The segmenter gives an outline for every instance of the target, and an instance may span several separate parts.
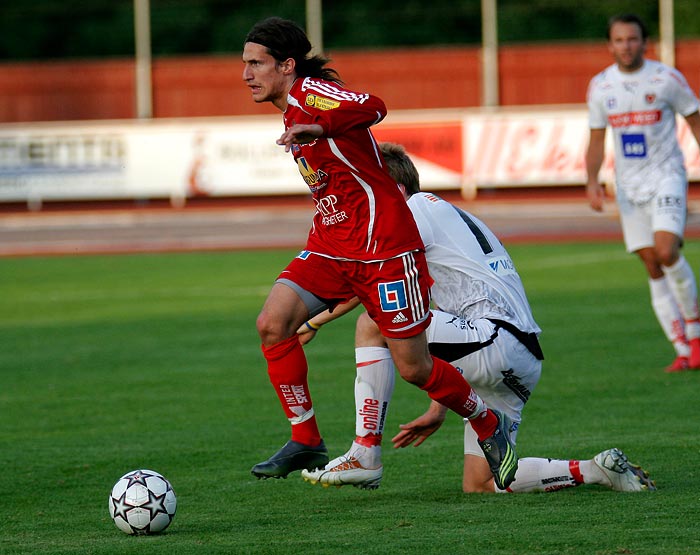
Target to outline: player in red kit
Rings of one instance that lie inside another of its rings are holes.
[[[429,354],[425,331],[430,321],[430,281],[423,246],[416,224],[398,188],[384,167],[384,161],[370,129],[387,115],[383,100],[369,94],[347,90],[323,56],[310,56],[311,45],[303,30],[292,21],[271,17],[256,24],[245,38],[243,56],[243,78],[255,102],[270,102],[283,112],[285,131],[276,142],[292,153],[317,207],[305,249],[280,273],[258,317],[257,326],[270,379],[291,425],[291,440],[267,460],[253,466],[251,472],[259,478],[286,477],[291,471],[321,467],[328,463],[328,454],[319,431],[307,382],[308,365],[296,331],[308,318],[357,296],[386,339],[400,376],[424,390],[432,399],[471,421],[498,486],[504,488],[513,481],[518,461],[508,434],[509,418],[489,409],[453,366]]]

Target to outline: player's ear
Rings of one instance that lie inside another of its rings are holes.
[[[290,58],[278,63],[280,70],[283,74],[288,75],[295,71],[296,63],[295,59],[290,57]]]
[[[397,186],[398,188],[406,199],[407,199],[409,195],[408,194],[407,189],[405,185],[401,183],[397,183]]]

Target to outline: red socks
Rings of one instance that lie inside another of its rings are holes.
[[[382,434],[376,434],[370,433],[364,437],[356,436],[354,441],[358,444],[367,447],[380,446],[382,442]]]
[[[440,359],[433,357],[433,367],[429,379],[421,388],[428,393],[429,397],[465,418],[469,418],[473,416],[478,407],[478,401],[471,387],[454,367],[448,363]]]
[[[573,479],[577,484],[584,484],[584,479],[582,474],[580,470],[580,461],[576,460],[569,460],[569,470]]]
[[[458,371],[450,364],[440,359],[433,357],[433,368],[429,380],[420,388],[428,393],[429,397],[463,417],[469,419],[472,427],[481,441],[493,435],[497,425],[497,418],[494,413],[486,408],[482,400]]]
[[[468,420],[477,435],[479,440],[483,441],[493,435],[496,430],[498,424],[498,420],[495,414],[490,409],[486,409],[485,411],[475,418]]]
[[[307,379],[308,367],[305,355],[297,335],[269,347],[262,346],[263,355],[267,361],[269,378],[279,398],[286,415],[292,424],[291,440],[310,446],[318,446],[321,442],[321,437],[314,414]]]

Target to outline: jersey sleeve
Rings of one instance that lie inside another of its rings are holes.
[[[669,68],[670,77],[669,81],[673,90],[672,97],[672,107],[678,113],[683,116],[687,116],[699,110],[699,104],[698,99],[688,84],[685,78],[680,72],[673,68]]]
[[[590,81],[587,93],[587,99],[589,126],[590,129],[603,129],[607,127],[608,120],[600,90],[599,84],[602,77],[599,74]]]
[[[365,93],[358,93],[341,87],[333,83],[306,78],[302,84],[300,102],[311,115],[313,123],[321,125],[324,130],[324,137],[335,137],[355,128],[368,128],[382,121],[387,113],[385,103],[378,97]]]

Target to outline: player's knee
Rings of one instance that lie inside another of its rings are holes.
[[[485,458],[472,454],[464,454],[464,468],[462,478],[462,489],[464,493],[495,493],[495,484],[490,470]]]
[[[679,257],[678,250],[674,246],[668,245],[664,245],[656,248],[657,259],[661,265],[667,267],[671,266],[676,263]]]
[[[468,484],[463,484],[463,493],[494,493],[493,487],[485,484],[479,485]]]
[[[416,364],[397,364],[397,369],[402,379],[412,384],[420,387],[427,383],[430,376],[430,368],[426,368],[424,365]]]
[[[485,480],[477,479],[474,477],[466,476],[463,478],[462,487],[463,493],[493,493],[495,492],[493,480],[490,478]]]
[[[405,368],[398,371],[402,379],[412,384],[417,385],[422,385],[422,381],[420,378],[420,374],[413,369],[409,368]]]
[[[385,340],[380,331],[376,323],[371,319],[369,315],[365,312],[358,317],[356,325],[356,344],[366,346],[379,346],[385,344]]]
[[[266,311],[262,311],[258,316],[256,323],[257,332],[263,344],[267,346],[273,345],[291,336],[290,332],[283,324],[282,320],[276,317],[274,317]]]
[[[397,340],[390,340],[388,344],[395,364],[399,374],[403,380],[415,385],[421,387],[429,381],[433,368],[434,361],[429,352],[427,344],[424,340],[424,336],[419,335],[407,339]]]
[[[663,276],[663,271],[658,258],[656,251],[652,249],[644,249],[637,252],[637,254],[644,265],[649,276],[653,279],[657,279]]]
[[[271,331],[271,325],[272,323],[265,313],[261,312],[258,316],[256,322],[256,328],[259,335],[264,344],[266,343],[265,339],[270,335]]]

